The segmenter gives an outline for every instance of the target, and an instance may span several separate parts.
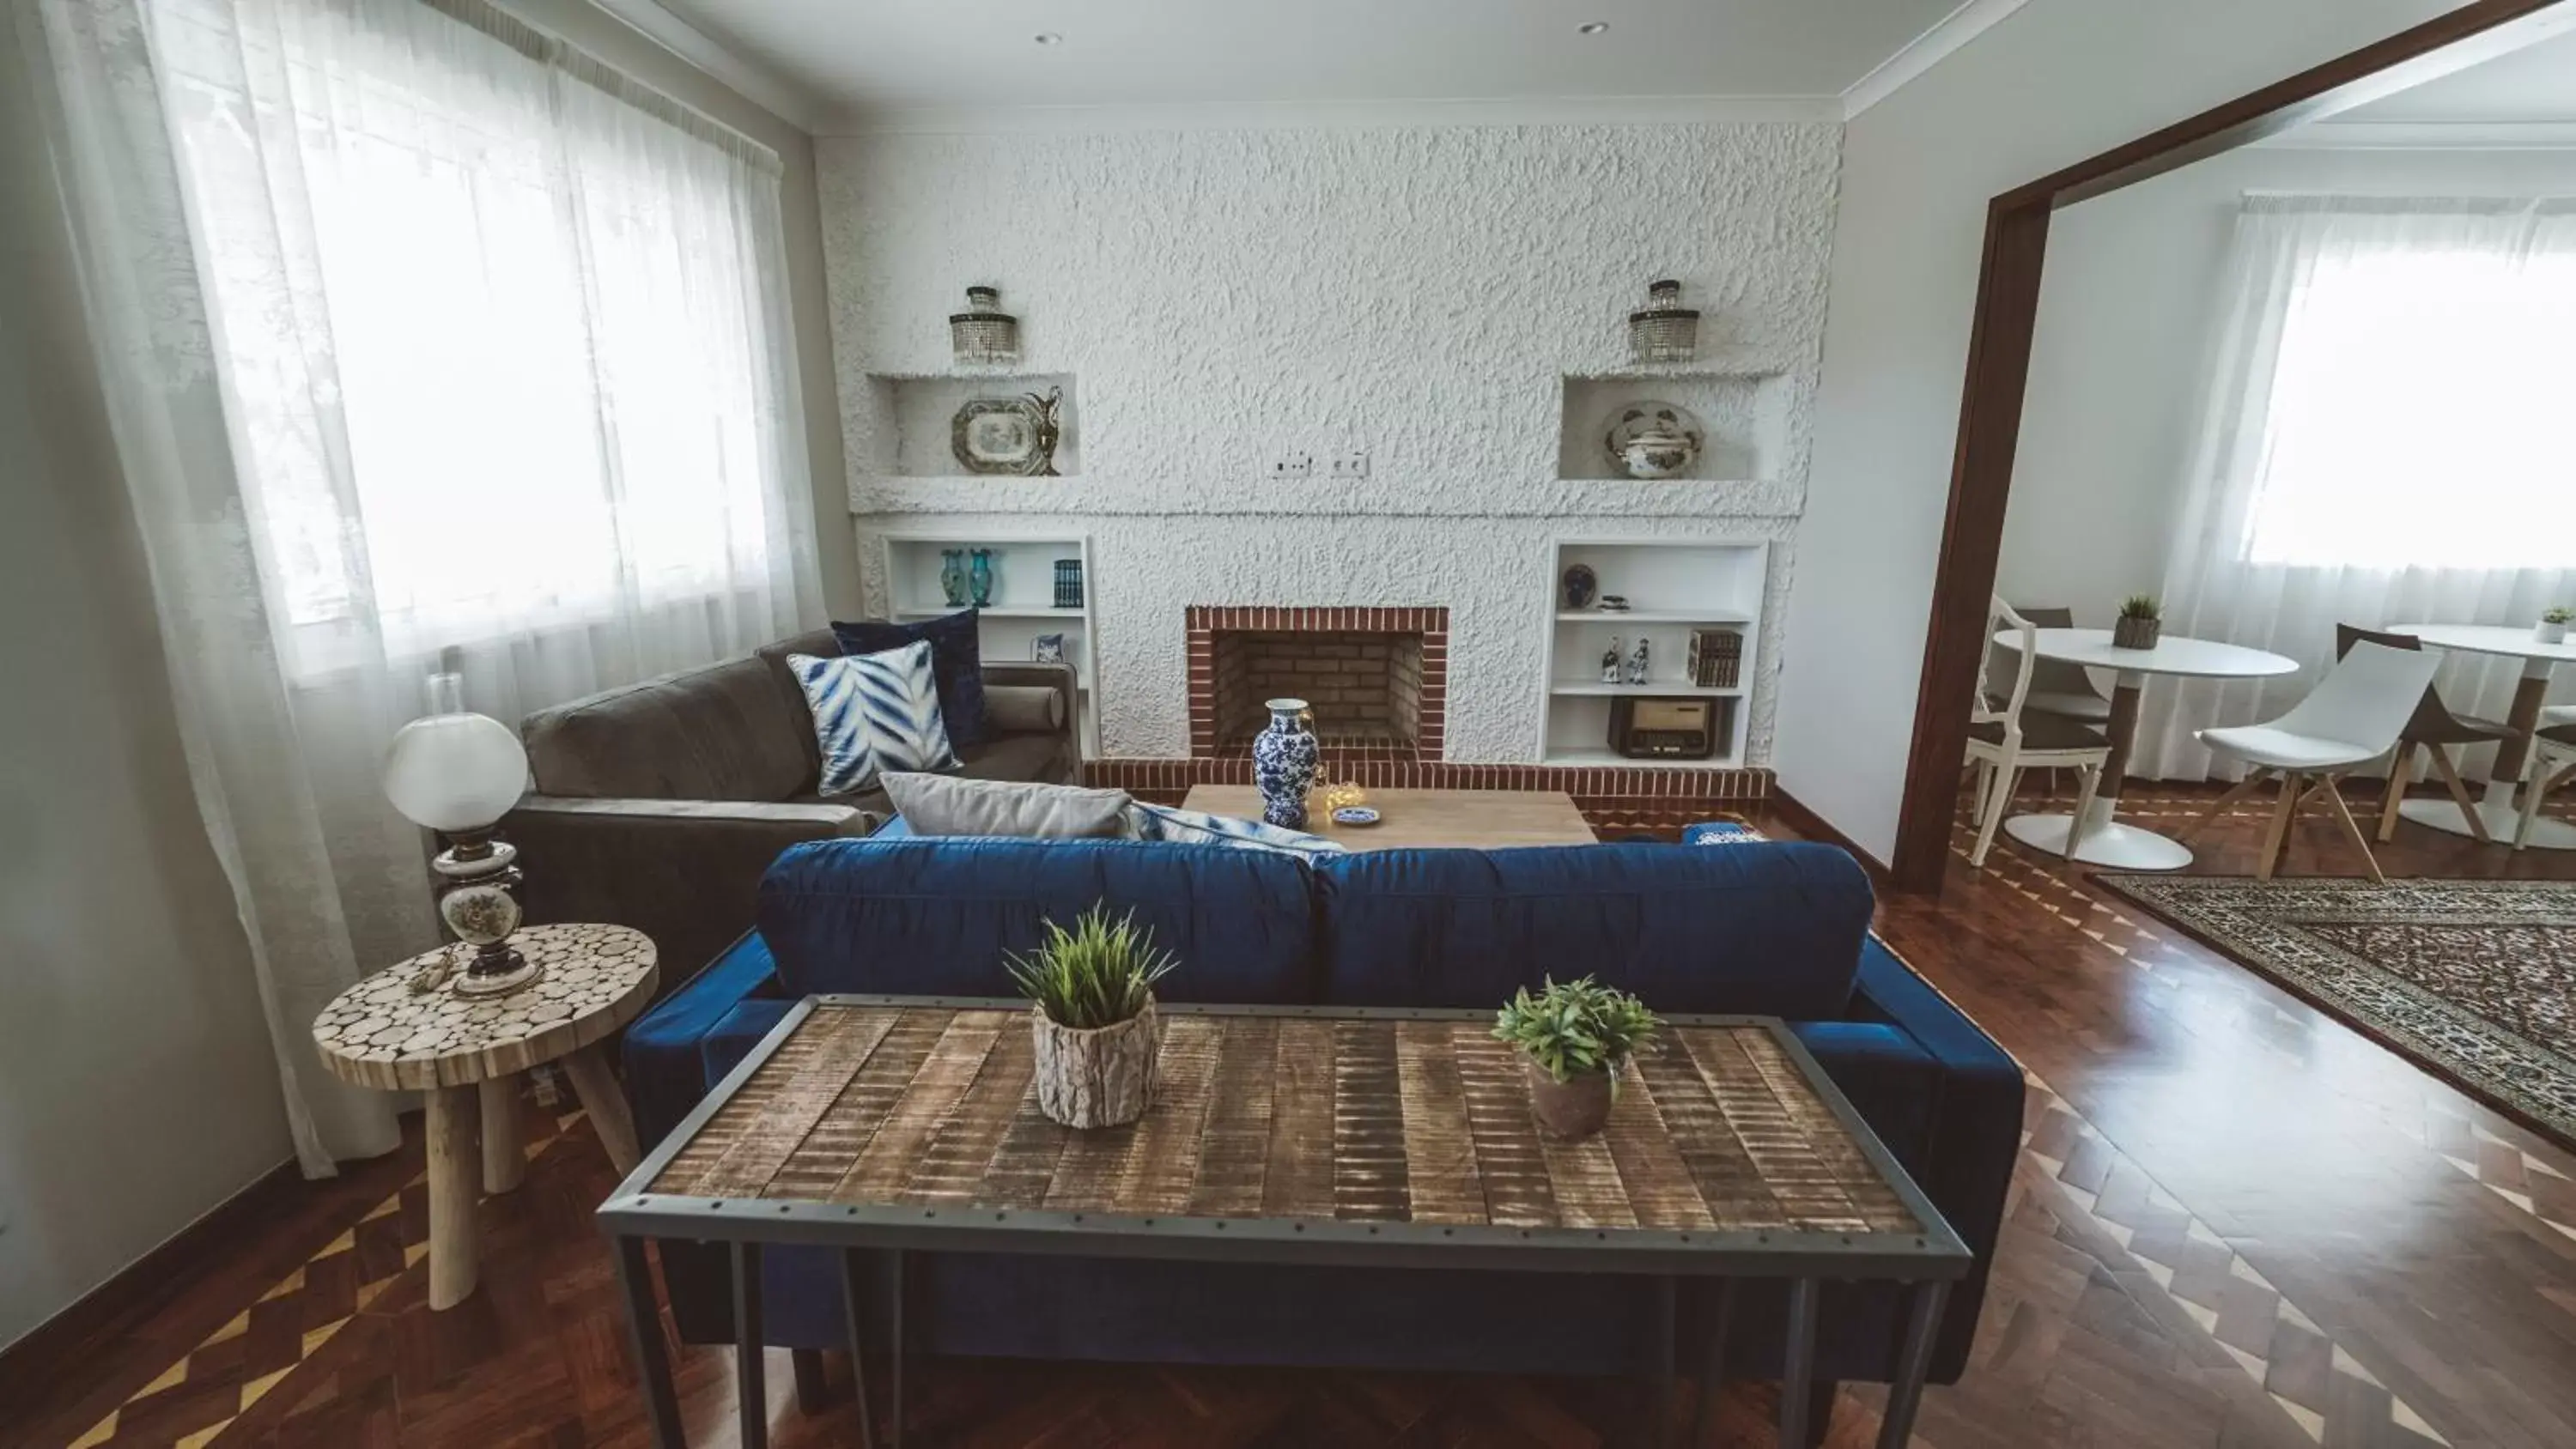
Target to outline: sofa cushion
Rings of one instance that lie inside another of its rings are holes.
[[[1041,841],[899,838],[821,842],[783,852],[762,881],[759,930],[775,954],[785,995],[853,991],[1012,997],[1004,953],[1034,948],[1044,919],[1067,923],[1099,901],[1118,913],[1130,910],[1182,964],[1158,988],[1167,1000],[1302,1004],[1314,1000],[1312,907],[1305,865],[1272,853],[1119,841]]]
[[[1126,817],[1132,798],[1124,790],[1092,789],[1040,782],[995,780],[888,771],[879,782],[916,835],[1039,839],[1120,838],[1130,834]]]
[[[804,690],[823,762],[818,787],[828,798],[871,788],[880,770],[945,770],[958,764],[945,726],[928,643],[918,642],[885,652],[824,657],[792,655],[788,662]]]
[[[522,729],[537,793],[554,796],[776,802],[805,791],[813,777],[811,727],[800,696],[782,692],[769,664],[755,656],[648,680],[528,715]]]
[[[881,621],[833,622],[832,629],[844,654],[869,654],[898,649],[917,641],[931,645],[939,699],[951,739],[960,747],[980,744],[988,737],[978,611],[973,608],[940,618],[909,623]]]
[[[1847,1003],[1873,907],[1868,879],[1846,853],[1829,846],[1790,842],[1687,851],[1653,843],[1494,850],[1397,850],[1357,853],[1317,861],[1324,1000],[1338,1004],[1438,1007],[1493,1007],[1522,986],[1592,974],[1666,1012],[1746,1012],[1802,1019],[1837,1018]]]

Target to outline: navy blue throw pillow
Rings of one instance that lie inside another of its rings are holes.
[[[844,654],[877,654],[923,640],[930,644],[939,702],[952,746],[963,748],[983,744],[987,731],[986,708],[980,661],[980,636],[977,611],[971,608],[957,614],[918,623],[905,624],[881,621],[831,622],[831,628]]]

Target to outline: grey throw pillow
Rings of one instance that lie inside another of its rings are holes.
[[[1039,783],[978,779],[918,773],[885,772],[878,779],[910,829],[918,835],[1032,838],[1097,838],[1125,836],[1130,795],[1123,791]]]

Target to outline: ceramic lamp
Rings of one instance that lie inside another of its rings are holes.
[[[406,819],[447,836],[452,843],[431,862],[443,882],[438,901],[439,914],[459,940],[477,948],[463,975],[450,984],[459,995],[499,995],[531,983],[536,972],[508,942],[523,914],[513,891],[523,877],[515,865],[516,847],[493,838],[492,827],[516,802],[526,787],[527,759],[518,737],[498,720],[463,710],[461,676],[445,672],[429,678],[429,713],[405,726],[389,746],[383,777],[387,797]]]

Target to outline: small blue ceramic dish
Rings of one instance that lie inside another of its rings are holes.
[[[1341,825],[1357,827],[1373,826],[1381,821],[1380,812],[1374,808],[1365,806],[1346,806],[1334,810],[1331,815],[1334,822]]]

